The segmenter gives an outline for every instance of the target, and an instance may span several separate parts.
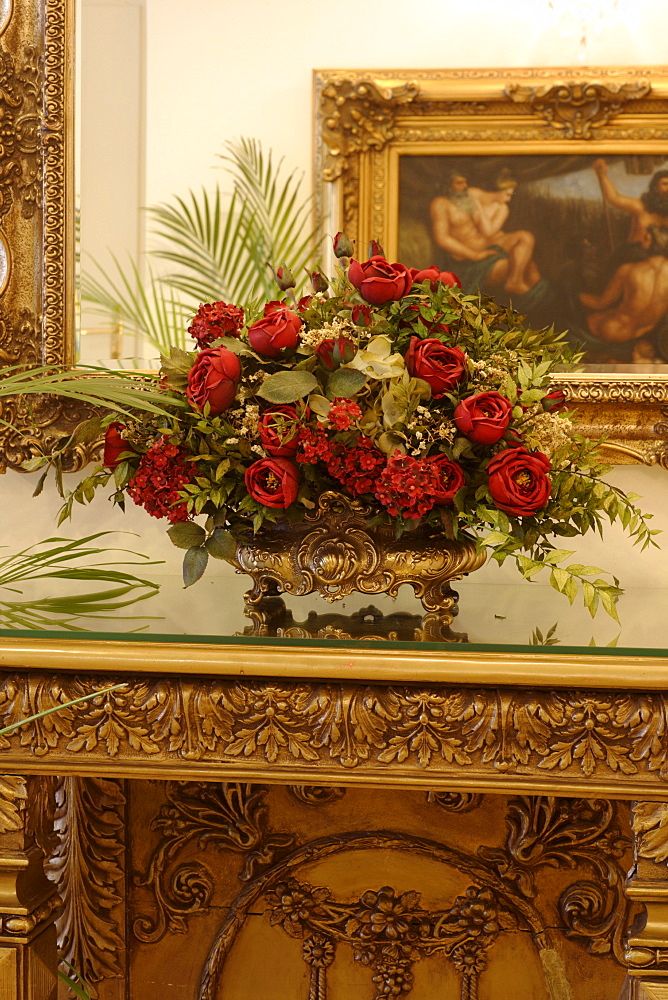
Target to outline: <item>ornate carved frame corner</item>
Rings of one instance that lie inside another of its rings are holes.
[[[73,3],[69,0],[29,0],[3,5],[4,16],[0,22],[0,107],[3,119],[3,141],[0,150],[0,367],[41,364],[66,365],[73,361],[72,337],[74,298],[71,292],[74,270],[73,137]],[[29,408],[20,397],[2,400],[0,417],[10,425],[0,425],[0,471],[19,467],[26,458],[72,428],[81,417],[67,401],[50,397],[35,397]]]
[[[668,72],[665,67],[611,68],[414,70],[314,70],[314,161],[316,222],[322,234],[344,230],[363,247],[372,238],[379,240],[392,257],[397,249],[399,155],[410,152],[496,152],[530,144],[536,151],[668,153]],[[604,457],[616,464],[658,465],[668,470],[668,374],[588,373],[559,375],[558,383],[572,399],[585,435],[605,441]]]

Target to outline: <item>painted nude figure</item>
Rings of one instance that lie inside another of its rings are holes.
[[[510,294],[523,295],[537,284],[541,277],[533,257],[535,242],[534,236],[526,230],[504,231],[503,227],[509,215],[509,204],[517,184],[509,179],[500,181],[498,190],[488,191],[469,186],[466,176],[455,174],[450,177],[446,194],[433,199],[430,206],[433,237],[436,244],[448,254],[452,267],[467,288],[485,283],[502,286]]]
[[[639,257],[620,265],[601,294],[580,293],[581,304],[594,311],[587,316],[588,331],[600,339],[618,343],[638,339],[653,329],[668,311],[668,171],[659,171],[653,176],[648,189],[639,199],[619,193],[608,176],[606,161],[598,158],[592,165],[597,174],[604,199],[610,204],[631,216],[629,243],[636,245]]]

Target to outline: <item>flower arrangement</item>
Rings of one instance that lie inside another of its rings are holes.
[[[360,262],[342,233],[333,242],[339,265],[331,282],[318,270],[310,274],[313,293],[296,300],[293,277],[285,265],[274,272],[281,295],[250,314],[223,301],[202,305],[189,326],[195,350],[174,349],[163,360],[157,387],[165,414],[110,412],[77,429],[78,440],[105,433],[103,462],[66,497],[60,520],[70,514],[74,502],[90,502],[97,488],[114,479],[114,501],[122,504],[126,497],[168,523],[171,542],[185,550],[184,577],[187,586],[203,575],[209,557],[233,559],[237,539],[271,525],[303,520],[323,491],[334,490],[366,503],[371,524],[392,525],[397,533],[422,528],[452,538],[476,538],[500,564],[512,557],[525,579],[547,569],[552,585],[572,602],[580,588],[592,615],[600,604],[613,617],[620,587],[596,568],[568,562],[574,552],[557,547],[555,538],[572,538],[618,519],[641,547],[653,544],[653,533],[632,497],[607,484],[594,444],[579,435],[566,409],[565,395],[551,386],[550,375],[557,365],[572,359],[561,337],[552,330],[529,331],[514,312],[482,296],[464,294],[455,275],[432,266],[420,271],[386,259],[380,246],[372,244],[370,259]]]

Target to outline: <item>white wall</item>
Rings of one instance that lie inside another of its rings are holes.
[[[147,0],[148,58],[147,64],[148,122],[146,196],[149,204],[216,178],[214,163],[225,139],[245,135],[259,138],[264,146],[310,177],[311,151],[311,69],[322,68],[569,65],[578,61],[578,39],[561,37],[543,18],[542,0],[518,0],[501,4],[496,0],[469,0],[465,3],[424,0],[412,6],[401,0],[387,0],[381,5],[349,0],[324,3],[318,0],[218,0]],[[668,7],[657,0],[637,0],[627,22],[591,39],[588,52],[590,64],[658,64],[668,62]],[[11,528],[2,543],[13,547],[55,532],[54,514],[59,503],[50,489],[38,500],[28,499],[35,478],[9,473],[0,480],[0,519]],[[639,554],[613,530],[603,544],[592,538],[577,545],[583,562],[595,562],[617,573],[626,587],[668,584],[668,562],[665,553]],[[79,511],[74,523],[60,530],[83,534],[104,526],[128,528],[141,533],[136,545],[178,567],[181,555],[163,540],[164,525],[135,509],[125,518],[99,501],[91,508]],[[656,525],[668,530],[666,507],[668,473],[657,468],[619,467],[611,476],[616,483],[643,495],[645,508],[656,513]],[[500,579],[495,567],[482,571],[492,580]]]

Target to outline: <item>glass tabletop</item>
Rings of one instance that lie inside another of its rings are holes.
[[[71,606],[78,613],[43,616],[39,627],[1,628],[0,640],[57,637],[75,640],[119,640],[130,643],[142,641],[207,644],[274,644],[338,647],[362,644],[368,648],[423,649],[453,648],[488,651],[545,652],[548,646],[553,654],[580,652],[609,657],[627,655],[668,656],[668,595],[663,587],[627,589],[618,602],[620,625],[601,611],[593,619],[579,599],[572,605],[548,585],[523,581],[496,583],[491,573],[475,574],[454,584],[459,596],[459,612],[450,625],[439,613],[426,614],[409,587],[401,587],[398,597],[354,593],[344,600],[329,603],[316,595],[270,599],[253,608],[245,604],[244,595],[252,581],[221,561],[192,587],[185,589],[177,573],[159,573],[160,567],[146,567],[141,576],[147,582],[119,602],[127,606],[110,608],[110,599],[90,599],[101,587],[87,582],[49,581],[49,596],[62,611]],[[38,581],[22,591],[21,602],[41,601],[45,586]],[[36,624],[27,615],[22,624]],[[77,606],[77,594],[86,600]]]

